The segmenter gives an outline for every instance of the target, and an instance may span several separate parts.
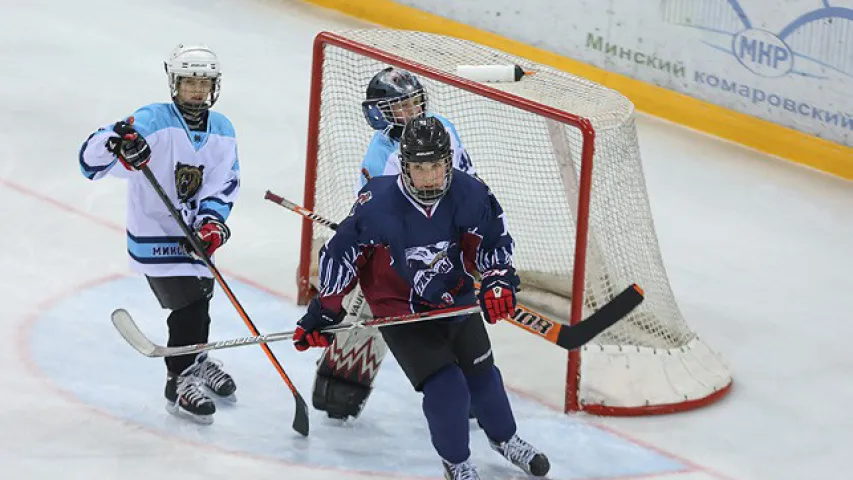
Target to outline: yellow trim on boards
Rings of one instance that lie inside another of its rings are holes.
[[[356,18],[395,29],[416,30],[461,38],[494,48],[586,78],[618,91],[627,96],[641,111],[789,160],[848,179],[853,180],[853,148],[830,141],[679,93],[602,69],[483,30],[389,0],[303,0],[308,3],[335,10]]]

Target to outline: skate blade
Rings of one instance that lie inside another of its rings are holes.
[[[213,394],[212,398],[216,401],[222,401],[226,404],[233,404],[237,403],[237,399],[236,394],[232,394],[225,396],[219,396],[214,393],[216,392],[212,392]]]
[[[200,415],[194,414],[172,402],[167,402],[166,407],[167,412],[179,418],[184,418],[198,424],[205,425],[213,424],[214,420],[214,415]]]
[[[221,400],[225,405],[230,404],[235,404],[237,401],[236,393],[232,393],[228,395],[223,396],[218,394],[212,389],[206,386],[205,385],[205,390],[210,394],[209,397],[213,399],[217,404]]]

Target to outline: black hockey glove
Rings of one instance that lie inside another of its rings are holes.
[[[117,157],[127,170],[139,170],[150,160],[151,152],[150,148],[146,140],[132,127],[133,117],[129,117],[128,121],[119,121],[113,126],[113,130],[119,137],[109,137],[106,143],[106,149],[117,156]]]
[[[315,297],[309,304],[306,314],[297,323],[298,326],[293,337],[293,343],[295,348],[299,351],[304,351],[312,347],[329,347],[333,338],[332,334],[326,333],[321,333],[323,329],[340,323],[346,315],[346,311],[336,312],[323,308],[319,298]]]
[[[482,273],[481,284],[478,294],[478,299],[486,321],[492,325],[500,319],[510,318],[514,315],[517,304],[516,295],[517,288],[520,282],[513,267],[496,268]]]

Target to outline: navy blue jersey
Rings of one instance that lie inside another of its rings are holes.
[[[473,305],[476,301],[472,268],[482,272],[497,268],[511,268],[514,243],[507,229],[503,209],[485,184],[458,169],[454,171],[449,191],[428,210],[413,200],[405,193],[399,176],[379,176],[369,181],[361,191],[349,215],[339,226],[335,234],[319,252],[319,290],[323,306],[339,312],[343,296],[359,282],[374,315],[378,317],[398,315],[454,305]]]

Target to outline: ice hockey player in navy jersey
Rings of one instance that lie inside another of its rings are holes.
[[[322,329],[340,322],[346,316],[341,304],[345,295],[359,283],[374,316],[383,317],[479,303],[484,313],[447,320],[438,320],[384,327],[380,330],[387,345],[416,390],[423,393],[422,405],[435,449],[443,461],[446,479],[480,479],[470,458],[468,408],[472,406],[492,448],[526,472],[541,477],[549,470],[548,457],[517,436],[514,417],[493,355],[483,319],[490,323],[512,315],[516,306],[515,293],[518,281],[512,262],[514,245],[501,207],[486,185],[473,177],[451,166],[450,135],[434,116],[411,119],[405,126],[400,146],[401,174],[372,178],[361,191],[349,215],[320,252],[320,290],[299,322],[293,341],[297,350],[329,346],[331,339]],[[462,252],[464,242],[475,243],[475,265],[482,278],[481,290],[476,294],[472,273],[466,270]]]
[[[228,240],[231,231],[225,224],[239,191],[239,167],[234,129],[226,116],[210,110],[220,94],[220,63],[214,52],[204,45],[178,45],[166,60],[165,67],[171,91],[172,102],[151,104],[137,110],[132,116],[97,130],[84,142],[79,155],[80,171],[91,181],[109,175],[128,179],[127,249],[132,269],[145,275],[152,291],[163,308],[171,311],[167,319],[169,347],[207,342],[210,322],[209,303],[213,293],[213,276],[202,262],[186,253],[186,239],[165,205],[139,169],[147,165],[187,224],[193,229],[207,254],[211,255]],[[165,395],[170,413],[182,413],[201,423],[212,423],[216,406],[203,387],[219,396],[233,401],[236,386],[232,377],[223,370],[219,362],[202,354],[166,358],[167,376]]]
[[[392,67],[386,67],[375,74],[367,85],[365,99],[362,103],[362,109],[368,125],[375,130],[367,149],[357,175],[355,194],[361,189],[369,178],[400,173],[399,149],[401,133],[406,122],[411,119],[426,116],[438,118],[450,135],[453,167],[475,176],[474,167],[454,125],[447,119],[428,110],[427,92],[417,77],[408,71]],[[360,329],[338,334],[331,345],[325,350],[318,364],[311,402],[315,408],[327,412],[328,417],[344,419],[357,417],[363,409],[372,390],[373,382],[387,351],[387,347],[376,329]],[[350,311],[354,309],[346,303],[351,302],[355,304],[360,315],[370,316],[369,307],[360,301],[357,290],[346,299],[345,308]]]

